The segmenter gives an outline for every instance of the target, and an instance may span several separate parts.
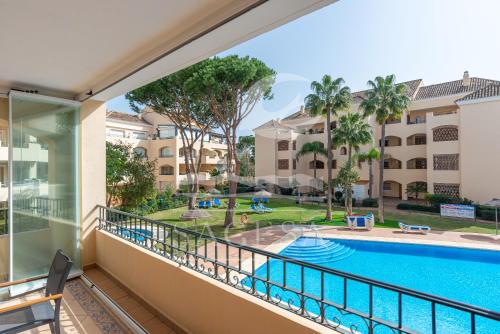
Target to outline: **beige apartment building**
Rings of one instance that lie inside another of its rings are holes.
[[[134,152],[145,156],[150,160],[157,160],[157,186],[161,191],[168,185],[177,189],[183,182],[187,183],[186,168],[184,157],[184,150],[179,128],[166,116],[151,112],[144,111],[137,115],[108,110],[106,118],[106,140],[115,143],[120,142],[128,144],[133,148]],[[195,153],[197,157],[201,153],[201,165],[198,177],[201,185],[208,189],[213,188],[220,179],[226,176],[225,170],[226,166],[227,146],[222,135],[212,132],[203,137],[203,146],[200,152],[201,140],[195,146]],[[217,180],[210,173],[217,168],[221,173]]]
[[[471,77],[466,71],[460,80],[424,86],[423,79],[406,82],[411,100],[410,110],[398,120],[387,121],[386,130],[386,150],[384,194],[388,197],[406,200],[414,195],[405,191],[411,183],[424,183],[428,193],[442,194],[465,197],[481,203],[500,196],[500,81]],[[326,159],[320,157],[316,163],[318,180],[313,179],[314,162],[312,154],[296,160],[295,154],[305,142],[320,141],[326,144],[325,128],[327,124],[323,117],[310,117],[303,109],[283,119],[271,120],[254,129],[256,140],[256,183],[266,183],[271,189],[275,185],[286,188],[297,184],[304,192],[314,187],[321,188],[327,174]],[[363,163],[359,165],[360,181],[354,186],[354,197],[359,198],[368,197],[368,163]],[[347,160],[347,147],[334,148],[333,176]],[[380,127],[372,116],[366,120],[372,125],[375,140],[372,146],[380,146]],[[360,103],[366,91],[353,93],[351,112],[358,112]],[[378,164],[374,162],[374,197],[378,192]],[[334,129],[337,125],[335,117],[330,126]],[[365,145],[360,151],[367,151],[371,145]]]

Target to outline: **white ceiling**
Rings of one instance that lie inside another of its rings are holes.
[[[0,89],[5,91],[11,88],[38,89],[41,93],[83,100],[88,97],[86,93],[91,90],[97,95],[91,97],[105,100],[124,93],[273,28],[334,1],[330,0],[171,0],[88,0],[80,2],[63,0],[34,1],[26,0],[0,0]]]

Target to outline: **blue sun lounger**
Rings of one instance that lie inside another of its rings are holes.
[[[219,207],[223,205],[222,204],[220,200],[218,199],[220,198],[214,198],[213,202],[213,206],[215,207]]]
[[[274,210],[271,208],[269,208],[263,205],[263,203],[259,203],[258,208],[259,209],[263,211],[264,212],[271,212]]]
[[[261,214],[261,213],[265,213],[265,211],[264,211],[254,204],[251,204],[250,207],[251,211]]]
[[[413,232],[427,234],[432,229],[428,226],[422,225],[410,225],[399,222],[399,226],[403,233]]]

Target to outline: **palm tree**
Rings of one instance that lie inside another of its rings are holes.
[[[407,87],[403,84],[395,84],[395,75],[389,75],[384,78],[379,76],[372,81],[367,81],[371,89],[366,93],[367,98],[361,102],[360,106],[364,112],[365,117],[371,115],[375,115],[376,120],[381,126],[381,148],[379,164],[379,173],[378,219],[379,223],[384,223],[383,213],[384,209],[383,194],[385,151],[385,128],[387,119],[400,119],[403,112],[408,110],[410,102],[410,98],[406,94]]]
[[[357,156],[357,160],[360,162],[367,162],[369,167],[369,187],[368,191],[369,197],[371,200],[373,197],[373,161],[375,160],[379,160],[380,158],[380,151],[376,148],[374,147],[369,150],[370,151],[358,153]]]
[[[350,106],[352,98],[350,90],[348,86],[344,86],[344,81],[341,77],[334,80],[328,75],[324,75],[321,82],[314,81],[310,84],[312,93],[305,97],[305,109],[313,116],[321,115],[326,116],[327,125],[326,127],[327,145],[326,149],[327,153],[327,210],[326,219],[331,221],[332,217],[332,164],[333,158],[331,136],[331,118],[340,111],[347,110]]]
[[[366,123],[362,115],[358,113],[347,113],[347,114],[340,116],[338,120],[338,127],[332,132],[332,139],[333,147],[338,147],[342,145],[348,145],[348,162],[352,163],[353,149],[358,152],[361,145],[364,145],[372,142],[373,138],[372,131],[370,125]]]
[[[414,194],[415,196],[415,200],[418,200],[419,194],[426,193],[427,191],[427,184],[424,182],[415,182],[407,185],[406,193],[409,194],[407,195]]]
[[[347,164],[352,169],[353,148],[357,153],[361,145],[364,145],[372,142],[373,137],[370,125],[366,123],[362,115],[358,113],[347,113],[347,114],[340,116],[338,120],[338,127],[332,132],[332,142],[334,147],[338,147],[341,145],[348,145],[348,159]],[[346,192],[346,203],[348,212],[352,212],[352,192]]]
[[[312,154],[313,154],[314,172],[314,179],[316,183],[317,175],[317,159],[318,155],[326,157],[328,157],[328,154],[322,142],[316,141],[312,141],[314,142],[305,143],[301,148],[296,154],[296,160],[305,155]]]

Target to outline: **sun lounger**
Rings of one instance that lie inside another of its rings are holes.
[[[261,203],[259,203],[258,208],[259,209],[265,212],[271,212],[274,210],[271,208],[266,207]]]
[[[254,203],[250,205],[250,207],[251,211],[261,214],[261,213],[265,213],[265,211],[264,211],[257,206]]]
[[[254,198],[253,196],[252,201],[254,204],[258,204],[260,201],[260,199],[255,197]]]
[[[204,203],[204,207],[207,208],[211,208],[212,206],[212,205],[211,201],[205,201]]]
[[[219,199],[220,198],[214,198],[213,202],[213,206],[215,207],[219,207],[223,205],[222,204]]]
[[[199,201],[198,204],[198,208],[203,209],[205,205],[204,206],[204,201]]]
[[[352,230],[359,229],[363,229],[370,230],[373,228],[374,224],[374,218],[373,214],[369,213],[371,214],[360,216],[362,215],[350,216],[346,216],[346,220],[349,228]]]
[[[399,226],[401,230],[405,233],[412,232],[427,234],[432,229],[428,226],[422,225],[410,225],[399,222]]]

